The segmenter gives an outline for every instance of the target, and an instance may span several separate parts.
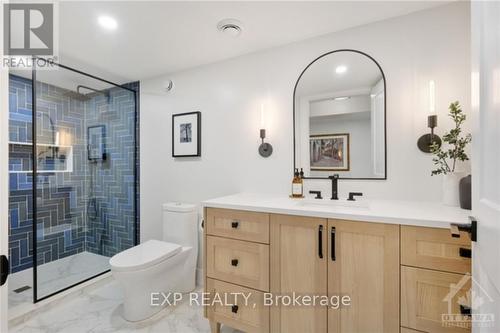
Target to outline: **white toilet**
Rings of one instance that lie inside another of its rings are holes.
[[[135,322],[146,319],[160,311],[164,307],[151,305],[151,293],[183,292],[191,292],[195,287],[195,281],[198,246],[198,213],[195,205],[176,203],[165,203],[163,207],[163,241],[153,240],[147,241],[117,254],[110,259],[111,270],[114,277],[124,289],[123,317],[127,320]]]

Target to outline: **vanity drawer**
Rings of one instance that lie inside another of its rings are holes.
[[[463,333],[470,332],[469,322],[442,322],[443,316],[450,313],[449,307],[451,307],[451,314],[460,315],[460,308],[458,301],[461,297],[465,297],[471,286],[471,281],[470,277],[466,275],[401,266],[401,325],[406,327],[425,332],[434,333]],[[453,284],[457,284],[459,288],[456,292],[449,287]],[[449,297],[450,302],[446,301]],[[458,325],[464,325],[459,328]]]
[[[269,291],[269,246],[264,244],[241,241],[211,236],[207,236],[207,242],[206,246],[207,254],[207,275],[208,277],[230,282],[252,288],[258,289],[264,291]]]
[[[211,279],[207,279],[207,286],[206,291],[211,293],[210,301],[216,292],[220,299],[224,300],[226,294],[229,301],[232,305],[222,305],[214,301],[213,305],[207,307],[207,318],[212,321],[222,323],[236,329],[246,332],[269,332],[269,326],[270,316],[269,307],[264,305],[264,297],[262,292],[220,281]],[[235,298],[232,293],[243,293],[250,296],[246,302],[241,294]]]
[[[460,248],[471,250],[471,241],[469,235],[465,232],[460,232],[460,238],[453,238],[450,233],[450,229],[444,229],[421,227],[401,226],[401,260],[403,265],[419,267],[458,273],[466,273],[471,272],[471,259],[460,256]]]
[[[243,211],[212,208],[208,208],[207,211],[206,221],[207,227],[207,234],[224,237],[249,241],[269,244],[269,214],[263,213]]]

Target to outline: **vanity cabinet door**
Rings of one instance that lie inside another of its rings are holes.
[[[271,241],[270,289],[273,296],[290,296],[294,293],[304,295],[327,295],[327,219],[280,215],[271,215],[271,227],[270,231]],[[280,305],[271,307],[271,332],[276,333],[327,333],[327,308],[323,306],[289,306]]]
[[[328,258],[328,288],[329,296],[350,296],[350,305],[335,309],[331,307],[328,310],[328,333],[371,333],[375,332],[394,333],[399,332],[400,328],[399,315],[399,226],[375,223],[367,223],[351,221],[328,220],[328,235],[329,241]]]
[[[471,331],[469,318],[466,314],[462,314],[461,305],[471,306],[466,302],[471,298],[466,294],[470,292],[471,284],[471,279],[469,275],[458,274],[418,268],[401,266],[401,282],[402,286],[401,293],[401,325],[410,328],[423,332],[436,333],[467,333]]]

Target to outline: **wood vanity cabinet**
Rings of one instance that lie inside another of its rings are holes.
[[[461,232],[459,238],[452,238],[449,229],[428,228],[408,226],[401,226],[401,327],[429,333],[470,333],[470,325],[466,322],[443,322],[443,314],[461,314],[460,303],[467,299],[467,294],[471,286],[470,274],[471,270],[471,241],[469,235],[465,232]]]
[[[205,307],[205,315],[210,321],[212,332],[219,332],[221,323],[245,332],[288,333],[411,333],[415,332],[440,333],[469,333],[469,328],[442,326],[441,315],[448,311],[443,300],[452,284],[459,284],[470,269],[470,258],[464,258],[471,241],[465,233],[459,238],[452,238],[448,229],[402,226],[395,224],[374,223],[211,208],[205,208],[204,253],[205,289],[210,293],[243,292],[252,294],[249,305],[238,302],[225,306],[219,304]],[[297,295],[350,296],[351,305],[337,309],[325,305],[307,306],[281,306],[275,303],[270,306],[263,306],[264,296],[292,296]],[[455,298],[465,296],[471,281],[460,284]],[[450,307],[453,314],[461,311],[457,302]]]
[[[351,332],[368,333],[378,332],[389,333],[398,333],[400,328],[399,308],[399,226],[386,224],[335,220],[328,220],[329,245],[328,266],[328,295],[349,295],[351,299],[351,305],[338,310],[330,308],[328,312],[328,333],[347,333]]]
[[[271,293],[276,294],[306,293],[311,295],[350,296],[351,306],[335,309],[331,306],[324,306],[296,308],[288,307],[272,307],[271,312],[271,332],[328,332],[332,333],[351,332],[367,333],[371,332],[398,333],[400,328],[399,317],[399,226],[374,223],[369,223],[280,215],[271,215]]]
[[[276,295],[293,295],[291,293],[311,295],[327,295],[327,231],[328,221],[325,219],[306,217],[282,215],[271,215],[271,240],[271,294]],[[271,332],[302,333],[306,332],[327,333],[327,307],[319,306],[272,306],[271,311]]]
[[[229,299],[230,305],[225,306],[220,304],[205,307],[205,315],[210,321],[212,332],[219,332],[221,322],[244,332],[269,332],[269,307],[263,307],[263,298],[264,292],[269,292],[269,224],[270,214],[224,209],[207,208],[205,210],[204,251],[205,292],[210,293],[210,303],[215,293],[222,295],[231,295],[230,293],[241,292],[252,296],[247,304],[241,297],[237,299]]]

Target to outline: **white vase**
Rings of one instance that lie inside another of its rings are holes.
[[[460,203],[459,198],[459,183],[462,178],[465,177],[465,172],[455,172],[444,175],[443,182],[443,204],[450,206],[459,206]]]

